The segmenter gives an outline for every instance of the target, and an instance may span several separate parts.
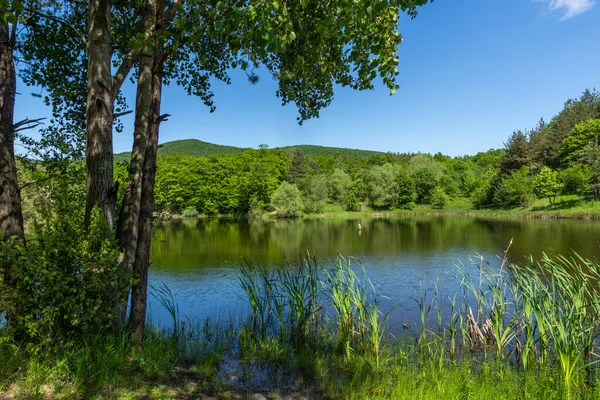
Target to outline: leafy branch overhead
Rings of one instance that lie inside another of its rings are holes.
[[[298,108],[300,122],[319,115],[319,111],[331,102],[336,84],[359,90],[372,89],[374,80],[379,76],[392,94],[398,89],[395,79],[398,74],[397,47],[403,39],[398,31],[398,18],[402,11],[413,17],[417,14],[417,6],[425,4],[428,0],[406,1],[230,1],[214,1],[209,4],[193,0],[181,4],[167,32],[160,35],[165,39],[167,52],[173,53],[183,49],[171,64],[170,76],[187,89],[188,93],[198,95],[214,110],[209,78],[215,77],[229,83],[229,68],[240,68],[248,72],[251,82],[258,80],[253,69],[263,66],[277,79],[279,86],[277,93],[284,105],[293,102]]]

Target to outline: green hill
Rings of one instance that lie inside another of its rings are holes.
[[[178,140],[170,142],[167,142],[159,146],[158,155],[175,154],[180,154],[194,156],[203,156],[207,157],[216,154],[236,153],[245,150],[244,148],[214,144],[194,139],[187,139],[183,140]],[[129,161],[131,156],[131,152],[123,152],[114,155],[115,162]]]
[[[347,157],[358,156],[367,157],[378,154],[385,154],[385,153],[376,151],[345,148],[310,145],[296,145],[292,146],[279,147],[280,149],[291,154],[297,150],[300,150],[304,155],[313,156],[325,156],[338,155]]]
[[[159,155],[174,154],[174,153],[193,156],[203,156],[207,157],[216,154],[236,153],[245,150],[244,148],[214,144],[194,139],[185,139],[165,143],[160,146],[158,151]],[[298,150],[309,156],[326,156],[337,155],[349,157],[354,156],[361,156],[368,157],[377,154],[383,154],[385,153],[375,151],[333,147],[310,145],[296,145],[292,146],[287,146],[278,148],[290,154]],[[129,161],[131,156],[130,152],[119,153],[114,155],[115,162]]]

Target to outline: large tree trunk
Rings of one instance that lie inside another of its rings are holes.
[[[131,309],[129,323],[134,339],[139,342],[142,338],[146,318],[148,270],[150,262],[150,247],[152,234],[154,190],[159,132],[161,117],[160,111],[161,105],[163,69],[163,53],[162,46],[158,43],[154,58],[154,62],[152,78],[152,87],[150,107],[151,112],[149,124],[148,138],[143,169],[141,201],[137,250],[134,265],[134,275],[138,280],[132,291],[131,302]],[[157,0],[156,26],[158,31],[164,27],[164,0]]]
[[[142,176],[149,128],[150,110],[150,104],[152,92],[153,60],[153,50],[148,46],[144,46],[139,56],[140,63],[136,97],[136,108],[134,132],[134,139],[130,167],[131,179],[128,184],[120,214],[117,229],[117,239],[120,245],[119,266],[132,272],[137,247],[139,218],[142,189]],[[150,35],[155,22],[156,14],[156,0],[145,0],[142,5],[142,19],[146,36]],[[127,303],[127,296],[119,307],[121,322],[125,322]]]
[[[112,50],[110,42],[110,26],[111,0],[89,0],[88,23],[88,42],[87,46],[88,60],[88,91],[86,113],[87,124],[86,131],[86,203],[85,224],[89,225],[92,210],[95,205],[99,205],[110,229],[112,230],[115,216],[116,191],[113,180],[113,145],[112,140],[114,107],[113,80],[111,74],[111,64]]]
[[[20,190],[18,185],[16,164],[14,154],[14,138],[13,119],[16,91],[16,77],[11,38],[6,24],[0,24],[0,241],[8,241],[9,248],[19,242],[24,240],[24,232]],[[0,271],[4,276],[4,283],[10,286],[16,286],[16,271],[11,257],[0,259]],[[10,310],[7,310],[7,318],[10,325],[12,319]],[[4,15],[4,10],[0,10],[0,15]]]

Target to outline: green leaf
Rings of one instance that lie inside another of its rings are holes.
[[[16,13],[20,13],[24,10],[24,6],[23,6],[22,2],[17,0],[18,1],[13,1],[12,6]]]
[[[5,23],[9,24],[10,23],[15,23],[16,21],[16,17],[13,13],[9,12],[6,12],[4,15],[4,19]]]

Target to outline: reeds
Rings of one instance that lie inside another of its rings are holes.
[[[181,322],[175,295],[165,286],[154,288],[155,294],[174,320],[169,330],[148,326],[141,348],[131,346],[126,332],[83,339],[77,346],[63,347],[59,354],[31,356],[19,345],[8,340],[0,340],[0,357],[5,366],[0,372],[0,391],[16,381],[31,388],[27,393],[37,393],[48,381],[70,383],[71,393],[86,397],[101,388],[123,386],[123,376],[133,373],[168,374],[175,365],[190,365],[210,381],[219,382],[223,360],[237,359],[242,366],[261,364],[274,374],[265,379],[277,379],[284,372],[317,387],[326,397],[347,399],[376,398],[597,398],[599,393],[598,345],[600,321],[600,266],[573,253],[569,256],[547,256],[520,265],[509,262],[506,255],[495,264],[478,257],[458,267],[458,293],[445,298],[437,281],[431,294],[422,287],[413,297],[419,311],[417,326],[399,333],[399,327],[391,327],[389,321],[391,309],[381,312],[380,296],[362,268],[341,256],[329,265],[322,266],[309,254],[301,263],[267,268],[246,264],[239,270],[239,281],[248,301],[248,314],[240,322],[207,320],[196,324],[189,320]]]

